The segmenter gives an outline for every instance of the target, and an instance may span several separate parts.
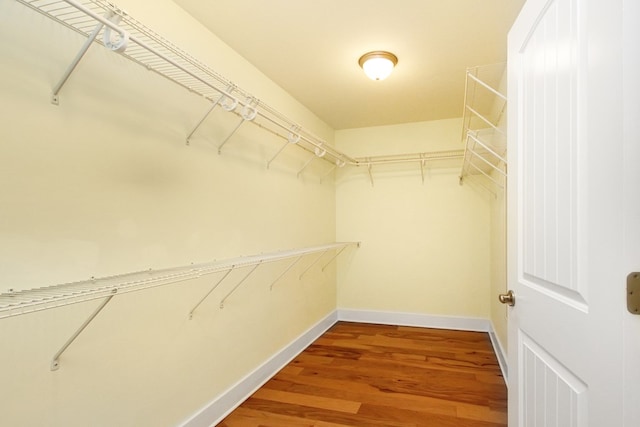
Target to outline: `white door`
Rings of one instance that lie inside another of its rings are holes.
[[[623,427],[625,390],[638,392],[637,385],[623,385],[625,356],[623,350],[626,309],[625,223],[630,217],[624,195],[633,191],[640,197],[638,182],[624,182],[632,175],[625,167],[625,150],[623,126],[623,2],[628,0],[528,0],[509,35],[508,69],[509,127],[508,284],[515,294],[515,305],[509,311],[509,426],[575,427]],[[640,361],[640,354],[630,356]]]
[[[624,179],[625,221],[625,272],[640,272],[640,70],[640,0],[625,0],[623,4],[624,11],[623,24],[624,53],[623,58],[623,100],[624,148],[625,174]],[[628,312],[624,316],[625,329],[624,354],[624,369],[625,427],[640,426],[640,315],[633,315]]]

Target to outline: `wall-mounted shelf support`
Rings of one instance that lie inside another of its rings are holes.
[[[370,182],[372,187],[374,187],[374,183],[372,171],[372,165],[370,161],[367,165],[368,177],[369,175]]]
[[[288,145],[292,144],[296,144],[300,141],[301,137],[300,133],[301,129],[299,125],[292,125],[290,130],[287,136],[287,141],[275,154],[267,163],[267,169],[269,169],[271,164],[284,150]]]
[[[289,144],[287,141],[285,144],[281,146],[281,147],[275,154],[267,163],[266,167],[269,169],[271,164],[284,150]]]
[[[466,109],[470,112],[475,116],[481,120],[491,128],[496,131],[504,135],[504,132],[489,120],[483,115],[476,110],[469,106],[466,106]]]
[[[309,265],[307,267],[299,276],[299,280],[301,280],[304,275],[318,262],[320,261],[320,259],[330,250],[325,250]]]
[[[477,83],[489,91],[494,95],[500,99],[505,102],[507,101],[507,97],[489,85],[484,82],[472,73],[469,69],[467,73],[467,78]],[[475,67],[478,68],[480,67]]]
[[[222,141],[217,150],[218,154],[221,154],[222,149],[224,146],[229,140],[245,122],[247,120],[243,118],[242,118],[240,122],[238,123],[227,137]]]
[[[321,182],[335,170],[339,166],[337,165],[338,164],[334,165],[323,174],[320,178],[320,182]]]
[[[242,108],[240,115],[241,115],[241,120],[235,127],[232,131],[223,141],[218,147],[218,154],[220,154],[223,147],[237,131],[246,121],[251,121],[255,119],[257,115],[257,111],[258,99],[252,98],[246,102]],[[235,106],[232,108],[235,109]]]
[[[298,171],[296,176],[299,178],[302,173],[317,157],[318,156],[312,156],[303,166],[303,167]]]
[[[104,299],[104,300],[85,321],[67,341],[57,353],[53,356],[50,368],[53,371],[58,370],[60,365],[60,361],[59,360],[61,356],[67,349],[84,330],[105,307],[111,300],[115,295],[117,291],[115,288],[112,292],[113,293]]]
[[[99,22],[85,41],[79,52],[68,67],[59,81],[53,89],[51,102],[56,105],[59,105],[59,93],[65,84],[96,38],[105,25],[103,23]]]
[[[190,312],[189,315],[189,319],[191,320],[195,311],[208,297],[227,277],[235,268],[235,265],[232,265],[220,279],[216,283],[203,297],[193,308]]]
[[[229,291],[221,300],[219,305],[221,309],[224,308],[224,304],[227,299],[238,289],[240,285],[248,279],[257,269],[260,265],[261,265],[262,261],[259,261],[257,265],[256,263],[253,268]]]
[[[192,130],[188,135],[186,138],[186,142],[188,146],[189,145],[191,137],[193,136],[195,132],[196,132],[206,119],[220,103],[225,97],[223,96],[225,95],[220,95],[216,101],[214,101],[207,111],[203,116],[197,123]]]
[[[288,272],[304,257],[302,256],[298,256],[294,261],[290,263],[284,271],[272,282],[270,286],[270,290],[272,290],[274,285]]]
[[[321,271],[324,271],[346,248],[346,246],[342,248],[322,267]]]

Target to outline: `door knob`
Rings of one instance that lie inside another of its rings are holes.
[[[514,306],[515,304],[515,295],[511,289],[507,293],[498,295],[498,298],[501,303],[506,304],[510,306]]]

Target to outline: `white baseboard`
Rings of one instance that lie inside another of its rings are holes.
[[[338,321],[337,312],[333,311],[268,360],[209,403],[190,418],[181,424],[182,427],[208,427],[216,425],[272,377],[332,326]]]
[[[338,321],[344,321],[392,325],[413,326],[431,328],[488,332],[502,372],[506,381],[507,366],[505,354],[496,336],[491,322],[487,319],[446,316],[440,316],[412,313],[375,311],[348,309],[337,309],[318,322],[284,348],[238,382],[213,400],[191,417],[182,423],[180,427],[208,427],[216,425],[306,348]]]
[[[495,332],[495,329],[491,323],[491,330],[489,334],[500,368],[503,376],[505,380],[505,383],[508,387],[508,362],[507,355],[498,338]]]
[[[491,324],[487,319],[449,316],[441,316],[411,313],[361,310],[353,309],[338,309],[338,320],[356,322],[408,326],[413,326],[429,328],[489,332],[491,329]]]

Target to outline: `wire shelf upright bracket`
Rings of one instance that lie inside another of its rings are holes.
[[[191,320],[193,319],[193,315],[195,311],[208,297],[229,275],[235,268],[235,265],[230,265],[232,266],[228,269],[227,269],[225,273],[216,283],[201,299],[192,309],[189,314],[189,319]]]
[[[309,264],[305,270],[299,275],[299,280],[301,280],[306,273],[316,264],[320,261],[320,259],[330,250],[328,249],[323,251],[322,252],[318,257],[315,258],[313,262]]]
[[[254,265],[252,269],[222,298],[219,305],[220,309],[224,308],[225,301],[239,288],[241,284],[245,282],[258,268],[261,265],[262,261],[259,261],[258,263]]]
[[[67,349],[95,318],[106,306],[112,299],[115,295],[118,289],[113,289],[112,294],[106,297],[103,301],[85,321],[74,333],[54,356],[53,356],[50,368],[53,371],[58,370],[60,366],[60,358]]]
[[[212,104],[206,112],[202,117],[196,124],[186,138],[186,144],[189,145],[191,138],[217,106],[225,99],[224,95],[220,95]]]
[[[322,267],[321,271],[324,271],[347,247],[346,246],[342,248]]]
[[[67,68],[58,82],[53,88],[51,102],[55,105],[59,105],[59,94],[65,84],[90,47],[93,43],[100,32],[104,27],[104,23],[98,22],[94,29],[87,38],[74,59],[73,59],[71,63]]]
[[[302,255],[294,259],[294,261],[290,263],[284,271],[274,280],[273,281],[270,286],[270,290],[272,290],[275,284],[300,261],[303,257]]]

